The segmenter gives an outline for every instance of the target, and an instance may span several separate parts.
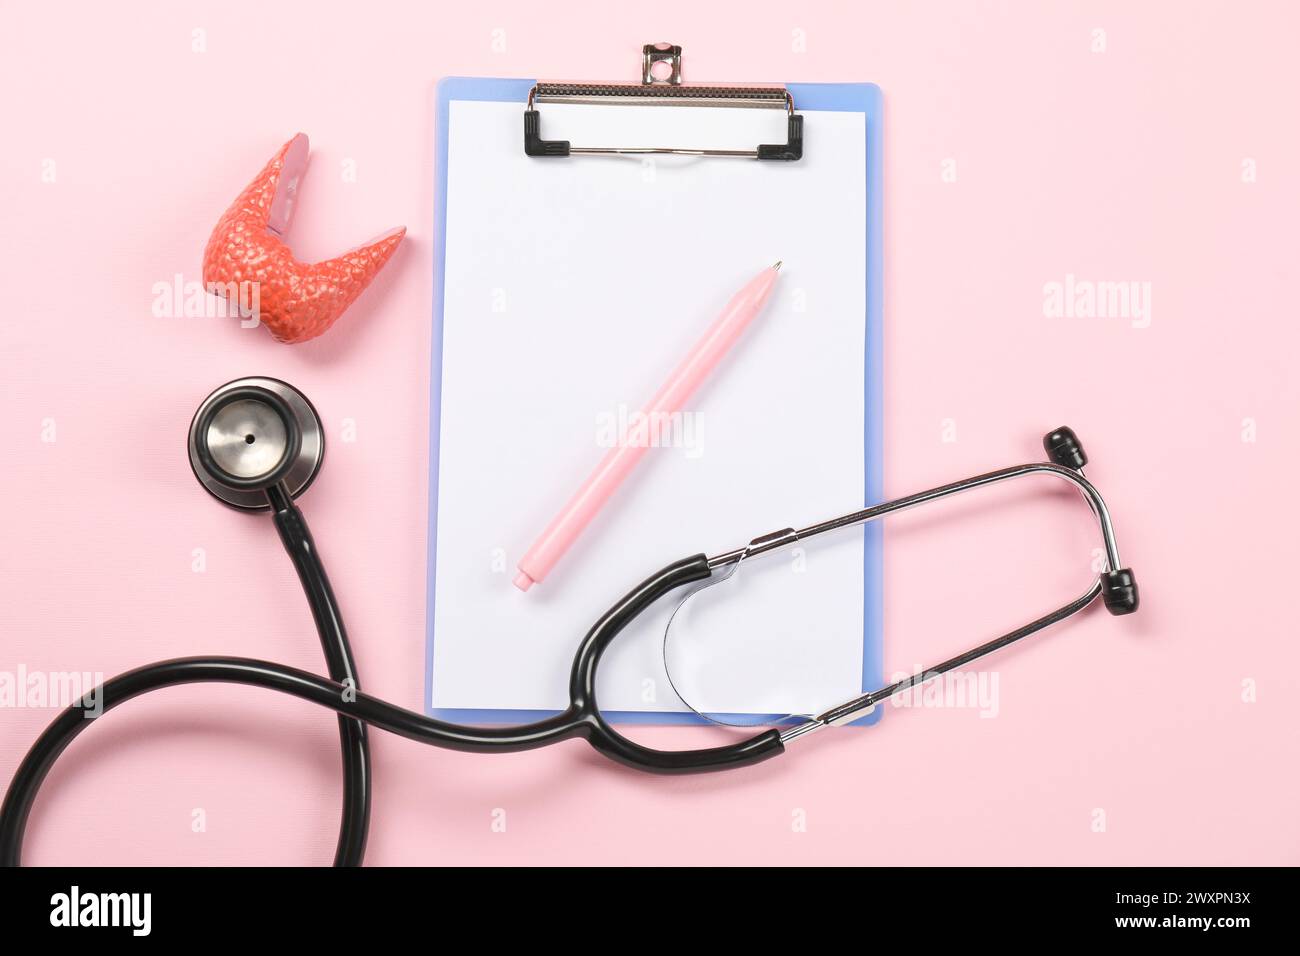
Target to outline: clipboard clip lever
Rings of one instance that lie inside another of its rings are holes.
[[[795,112],[793,98],[786,87],[683,85],[681,77],[682,47],[662,43],[644,45],[641,83],[607,84],[560,82],[538,82],[529,91],[524,118],[524,153],[531,157],[557,157],[587,155],[674,155],[741,158],[782,161],[798,161],[803,156],[803,117]],[[657,147],[574,147],[568,140],[546,140],[541,137],[539,102],[576,104],[688,106],[784,109],[787,115],[787,142],[777,144],[761,144],[751,149],[724,149]],[[662,71],[659,64],[668,64]]]

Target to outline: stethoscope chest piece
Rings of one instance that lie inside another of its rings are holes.
[[[191,465],[198,480],[213,496],[233,507],[250,511],[268,510],[269,504],[265,490],[281,483],[293,498],[304,492],[318,474],[324,453],[323,429],[318,414],[303,394],[281,380],[252,376],[230,382],[216,389],[199,407],[189,429],[188,448]]]

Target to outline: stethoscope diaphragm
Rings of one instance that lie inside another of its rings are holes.
[[[323,429],[316,410],[301,392],[281,380],[264,377],[250,377],[229,382],[212,392],[199,407],[189,428],[188,447],[191,466],[200,483],[215,497],[232,507],[253,512],[269,509],[266,488],[280,484],[295,498],[309,486],[319,471],[324,455]]]

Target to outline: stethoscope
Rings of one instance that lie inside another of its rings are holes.
[[[1043,439],[1050,461],[1009,467],[852,512],[802,529],[786,529],[754,539],[748,545],[710,557],[700,553],[669,564],[637,585],[599,618],[581,641],[572,666],[567,710],[523,726],[460,726],[424,716],[363,693],[339,608],[304,516],[293,501],[312,484],[323,462],[325,443],[321,420],[306,396],[282,381],[258,376],[229,382],[204,399],[190,424],[188,450],[195,476],[212,495],[233,508],[254,512],[269,511],[306,594],[325,653],[329,678],[265,661],[233,657],[188,657],[149,664],[111,679],[62,712],[38,738],[18,768],[0,810],[0,864],[19,865],[25,825],[40,786],[61,752],[99,715],[136,696],[168,686],[199,682],[223,682],[265,687],[307,700],[338,712],[344,775],[344,798],[335,865],[358,865],[362,861],[369,825],[371,777],[366,724],[434,746],[469,752],[514,752],[581,737],[606,757],[638,770],[666,774],[706,772],[747,766],[781,754],[790,742],[821,729],[854,721],[896,694],[972,662],[1082,611],[1100,596],[1112,615],[1138,610],[1138,591],[1132,571],[1121,566],[1112,523],[1103,498],[1082,473],[1088,459],[1071,429],[1058,428]],[[658,751],[625,738],[602,717],[596,697],[596,673],[603,652],[628,623],[661,598],[686,585],[720,581],[748,559],[801,541],[978,488],[1040,473],[1061,479],[1078,488],[1100,526],[1107,566],[1080,597],[1023,626],[907,678],[855,698],[815,716],[805,716],[725,746],[681,751]]]

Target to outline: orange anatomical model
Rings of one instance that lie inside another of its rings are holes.
[[[220,219],[205,248],[202,270],[204,285],[212,291],[229,296],[228,290],[246,288],[242,283],[255,283],[259,319],[277,340],[287,343],[301,343],[324,333],[364,290],[394,252],[406,232],[402,226],[365,245],[334,258],[313,265],[296,260],[283,239],[295,206],[298,187],[307,163],[309,147],[307,136],[300,133],[284,145]]]

